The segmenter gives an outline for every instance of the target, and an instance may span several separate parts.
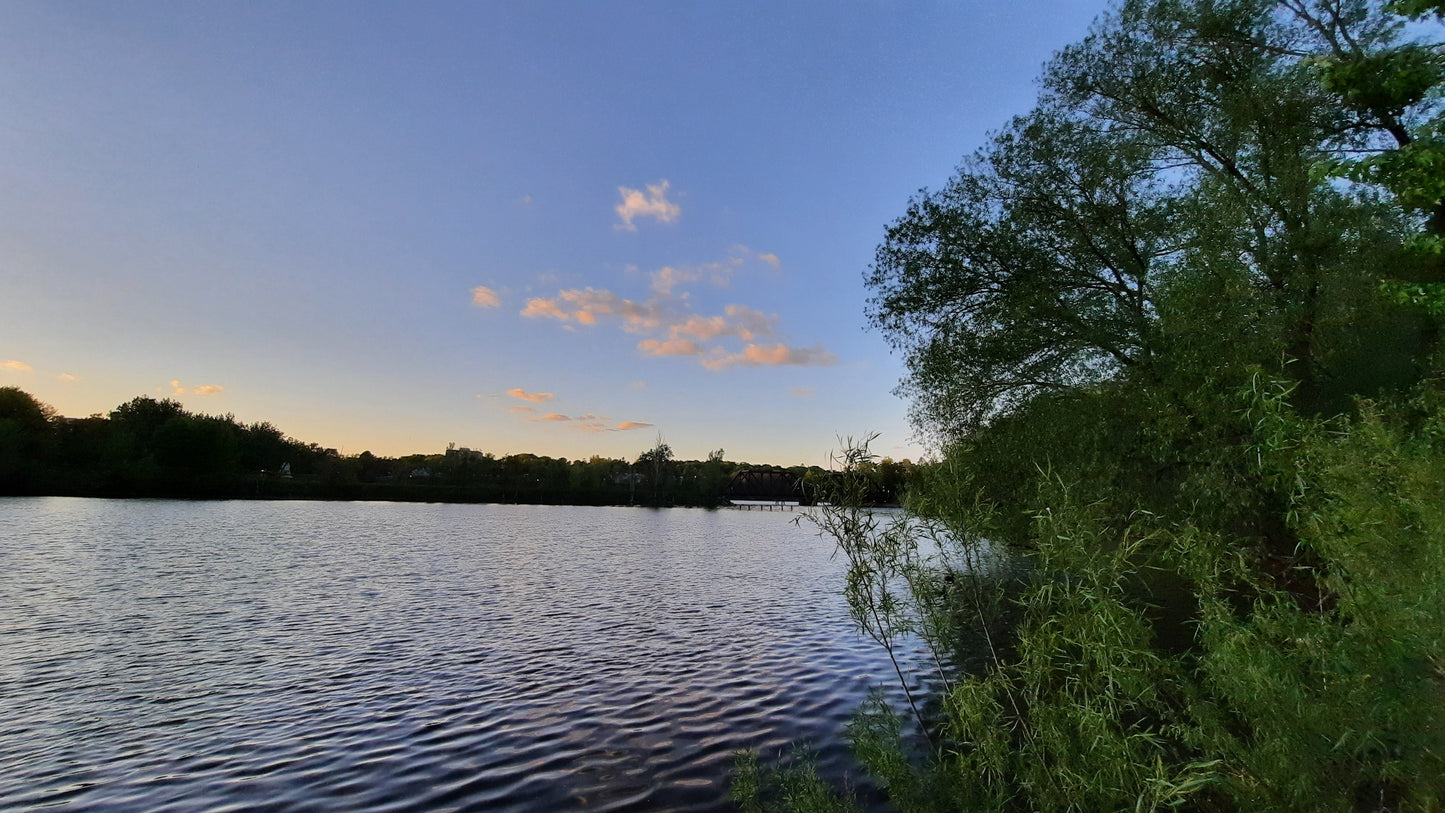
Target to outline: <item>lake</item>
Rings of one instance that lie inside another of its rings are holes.
[[[767,758],[795,740],[812,742],[823,774],[839,782],[853,771],[843,732],[852,710],[872,686],[897,682],[884,651],[852,630],[841,595],[842,562],[830,558],[833,546],[787,512],[492,505],[0,498],[0,809],[149,810],[703,810],[726,809],[731,753],[759,748]]]

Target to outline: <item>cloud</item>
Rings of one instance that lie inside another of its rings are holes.
[[[491,308],[499,307],[501,303],[499,296],[494,290],[485,286],[478,286],[471,289],[473,304],[480,307]]]
[[[521,208],[526,209],[531,208],[534,201],[532,195],[525,195],[519,199],[518,198],[517,205]]]
[[[641,217],[652,217],[663,223],[671,223],[681,214],[679,206],[665,198],[670,185],[665,179],[656,184],[646,186],[646,194],[641,190],[624,187],[617,187],[623,201],[614,208],[621,221],[613,227],[619,230],[636,231],[634,219]]]
[[[519,315],[532,318],[545,316],[565,321],[569,318],[567,313],[558,306],[557,299],[531,298]]]
[[[62,373],[57,376],[58,380],[66,382],[81,382],[81,377],[68,373]]]
[[[10,359],[0,363],[0,369],[21,372],[28,372],[33,369],[30,365],[18,360]]]
[[[695,314],[668,325],[668,338],[690,337],[704,341],[726,336],[735,336],[746,342],[761,336],[775,335],[777,316],[763,313],[742,305],[727,305],[723,314],[709,317]]]
[[[658,357],[669,356],[694,356],[703,354],[702,348],[694,341],[682,339],[664,341],[652,340],[644,340],[638,343],[637,347],[649,355]]]
[[[670,296],[674,286],[696,281],[701,278],[701,273],[695,269],[665,266],[652,274],[652,290],[660,296],[665,297]]]
[[[225,389],[223,385],[210,384],[200,385],[189,389],[182,385],[181,381],[177,379],[172,379],[169,383],[172,396],[179,396],[190,394],[202,397],[207,397],[221,394]]]
[[[743,256],[733,256],[724,261],[707,262],[700,265],[665,266],[650,274],[652,291],[660,298],[670,298],[673,294],[673,289],[678,286],[706,279],[716,286],[721,287],[728,286],[735,271],[746,262]],[[688,297],[685,292],[682,297]]]
[[[815,393],[811,388],[801,387],[795,387],[790,390],[790,393],[796,397],[803,398],[811,398]]]
[[[629,333],[643,334],[636,347],[641,354],[652,357],[694,357],[708,369],[786,365],[817,366],[836,364],[836,357],[820,345],[809,347],[789,346],[779,328],[779,316],[741,304],[727,304],[720,313],[694,313],[687,285],[706,280],[718,285],[728,285],[735,270],[753,259],[778,268],[778,256],[757,252],[741,244],[732,246],[728,259],[697,265],[664,266],[649,275],[651,297],[644,300],[626,299],[610,290],[587,287],[559,290],[555,296],[530,298],[521,312],[524,317],[556,319],[569,331],[581,330],[612,321]],[[638,273],[636,266],[628,266],[629,275]]]
[[[611,291],[588,288],[562,290],[553,299],[535,298],[529,300],[520,315],[533,318],[546,317],[588,325],[596,324],[600,318],[619,318],[623,320],[625,329],[638,332],[657,328],[666,316],[666,308],[655,300],[642,302],[621,298]]]
[[[651,423],[636,421],[623,421],[613,426],[608,424],[603,420],[586,420],[574,425],[580,430],[587,433],[626,431],[653,427]]]
[[[779,269],[781,265],[780,257],[773,253],[764,253],[758,252],[744,245],[738,244],[733,246],[732,251],[733,257],[739,261],[746,258],[756,259],[770,266],[774,269]]]
[[[550,401],[554,399],[554,394],[547,392],[530,393],[520,388],[514,388],[508,390],[506,394],[515,398],[535,403],[540,403]]]
[[[642,389],[647,387],[647,382],[645,381],[639,380],[631,382],[630,387],[636,389]]]
[[[527,405],[516,405],[509,408],[511,413],[523,416],[526,422],[535,423],[564,423],[584,433],[617,432],[650,427],[654,424],[640,421],[623,421],[613,425],[609,416],[604,415],[600,417],[594,412],[576,415],[570,415],[554,412],[542,414],[536,409]],[[533,399],[544,396],[549,400],[550,394],[542,393],[538,394],[526,393],[520,390],[512,390],[509,394],[523,393]]]
[[[781,343],[772,345],[748,344],[741,353],[721,353],[703,361],[705,368],[716,370],[738,366],[828,366],[836,363],[836,357],[818,345],[811,348],[792,347]]]

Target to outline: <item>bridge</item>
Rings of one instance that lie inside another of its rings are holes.
[[[786,471],[746,469],[735,473],[723,491],[722,497],[731,506],[748,510],[755,508],[762,510],[790,510],[806,502],[801,479]]]

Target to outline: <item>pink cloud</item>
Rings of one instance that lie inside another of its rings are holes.
[[[775,269],[780,268],[781,263],[778,255],[771,253],[764,253],[758,252],[744,245],[739,244],[733,246],[732,252],[735,258],[740,262],[744,259],[750,258],[763,262]]]
[[[478,286],[472,289],[472,300],[473,304],[480,307],[493,308],[499,307],[501,303],[498,294],[492,289],[485,286]]]
[[[763,313],[742,305],[728,305],[725,309],[725,315],[705,316],[694,314],[668,325],[669,337],[673,339],[686,336],[705,341],[725,336],[735,336],[747,342],[759,337],[775,335],[777,316]]]
[[[702,362],[706,368],[715,370],[738,366],[828,366],[836,363],[836,357],[817,344],[811,348],[798,348],[779,343],[774,345],[748,344],[741,353],[717,355]]]
[[[520,388],[514,388],[508,390],[506,394],[515,398],[535,403],[547,402],[554,399],[554,395],[549,392],[542,392],[534,393],[528,392]]]
[[[641,190],[624,187],[617,187],[623,201],[614,208],[621,221],[615,225],[616,230],[637,231],[633,220],[640,217],[651,217],[663,223],[670,223],[680,215],[680,207],[665,197],[670,185],[665,179],[656,184],[646,185],[646,194]]]
[[[676,339],[661,341],[649,339],[639,342],[637,347],[652,356],[667,356],[700,355],[702,351],[701,347],[694,341],[682,339]]]
[[[562,422],[574,420],[572,418],[566,415],[558,413],[548,413],[537,417],[528,419],[531,421],[539,421]]]
[[[619,297],[611,291],[588,288],[562,290],[553,299],[533,298],[520,314],[529,317],[549,317],[564,321],[572,321],[588,325],[596,324],[602,317],[622,319],[625,329],[634,332],[654,329],[664,322],[665,308],[657,301],[639,302]]]
[[[670,296],[674,286],[697,281],[701,278],[701,273],[694,269],[688,269],[671,266],[665,266],[652,274],[652,290],[660,296]]]
[[[533,298],[529,300],[520,315],[533,318],[543,316],[565,320],[569,317],[557,305],[555,299]]]
[[[653,427],[653,424],[639,421],[623,421],[614,426],[610,425],[603,420],[587,420],[574,424],[576,428],[585,433],[594,433],[624,431]]]

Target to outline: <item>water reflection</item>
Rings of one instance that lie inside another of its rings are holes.
[[[827,543],[776,513],[522,506],[0,499],[0,677],[0,808],[223,809],[268,805],[283,809],[715,809],[726,806],[728,759],[737,748],[776,750],[795,740],[815,743],[823,771],[840,781],[850,766],[841,734],[851,710],[873,684],[893,679],[886,655],[851,631],[838,593],[840,572]]]

